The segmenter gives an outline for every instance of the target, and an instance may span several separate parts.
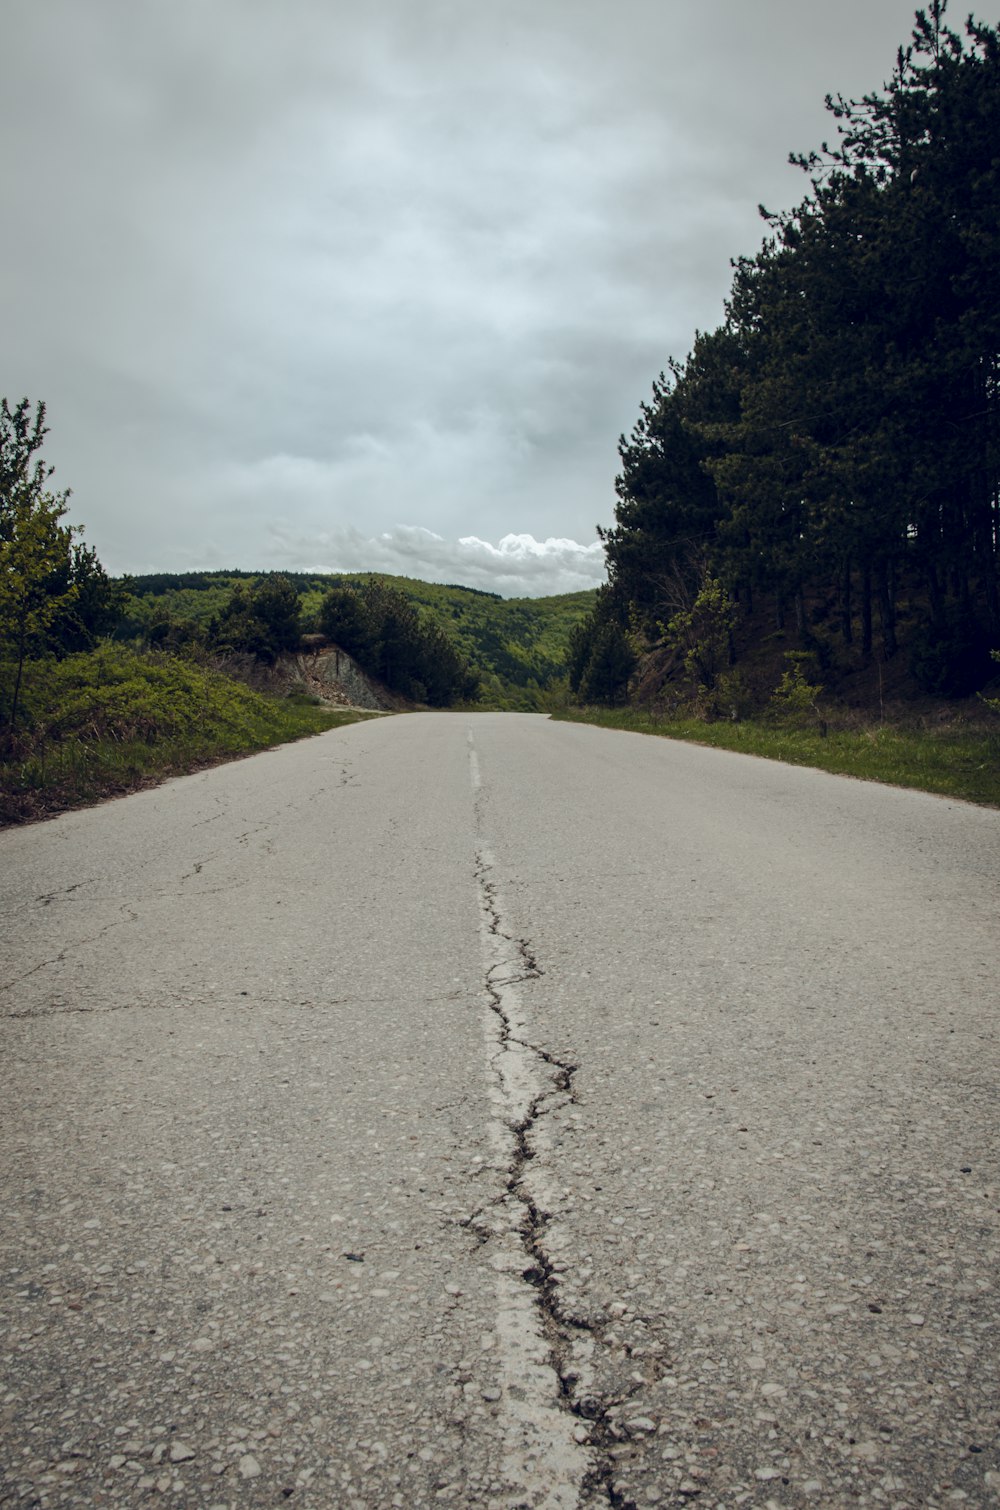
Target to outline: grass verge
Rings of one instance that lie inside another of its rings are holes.
[[[658,720],[645,710],[588,708],[554,713],[555,718],[677,739],[817,768],[862,779],[913,788],[987,805],[1000,806],[1000,732],[973,726],[935,730],[899,727],[886,724],[857,729],[830,729],[825,738],[815,729],[770,723],[706,723],[696,719]]]
[[[143,654],[109,643],[93,652],[29,665],[23,691],[25,719],[16,731],[0,737],[0,825],[24,822],[151,785],[161,780],[324,731],[369,716],[352,710],[329,710],[302,698],[276,699],[253,692],[243,684],[185,660],[156,652]]]

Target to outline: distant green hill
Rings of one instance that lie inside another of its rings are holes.
[[[541,706],[541,695],[565,674],[568,642],[572,628],[591,612],[597,589],[540,598],[507,599],[476,589],[375,573],[304,574],[285,573],[302,595],[303,630],[310,629],[323,595],[334,585],[357,585],[374,575],[408,598],[429,621],[438,623],[482,676],[481,700],[485,705],[528,710]],[[130,579],[130,600],[117,637],[127,640],[148,640],[155,625],[168,617],[205,626],[220,610],[238,582],[249,583],[264,574],[231,571],[144,575]]]

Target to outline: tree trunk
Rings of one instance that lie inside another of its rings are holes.
[[[1000,627],[1000,500],[991,497],[983,511],[981,536],[979,544],[980,572],[988,628],[995,633]]]
[[[18,644],[18,653],[17,668],[9,722],[9,729],[12,736],[14,732],[19,704],[20,689],[21,689],[27,642],[27,619],[21,623]]]
[[[871,658],[873,644],[872,617],[872,587],[871,568],[867,563],[862,571],[861,595],[862,653],[865,658]]]
[[[775,615],[775,626],[777,630],[784,630],[785,626],[785,607],[783,595],[779,592],[776,594],[774,607]]]
[[[848,557],[844,564],[841,586],[840,612],[842,637],[845,645],[852,645],[853,641],[852,608],[852,563]]]
[[[984,552],[984,592],[988,626],[994,633],[1000,629],[1000,560],[995,549],[991,549],[992,545],[992,530],[987,536]],[[997,535],[1000,539],[1000,517],[997,519]]]
[[[977,461],[971,488],[973,504],[970,525],[971,552],[974,579],[978,588],[976,606],[981,595],[987,627],[994,633],[1000,626],[1000,582],[998,578],[998,553],[1000,549],[1000,519],[998,515],[997,478],[995,461],[1000,432],[997,398],[1000,393],[1000,367],[994,357],[981,364],[977,377],[975,411],[980,417],[976,440]]]
[[[802,589],[797,587],[794,597],[794,603],[796,623],[796,628],[800,639],[804,641],[806,637],[807,631],[804,597]]]
[[[933,562],[928,562],[925,570],[932,621],[936,627],[942,627],[944,620],[944,597],[938,572]]]
[[[882,562],[879,566],[877,575],[880,617],[884,654],[886,660],[895,655],[898,648],[896,636],[896,620],[895,587],[891,563]]]

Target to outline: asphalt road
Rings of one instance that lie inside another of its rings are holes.
[[[310,1507],[843,1506],[929,1507],[1000,1502],[997,1053],[1000,982],[1000,813],[723,753],[520,715],[412,715],[358,725],[0,838],[0,1506]]]

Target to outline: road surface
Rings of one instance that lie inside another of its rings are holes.
[[[1000,813],[730,754],[522,715],[424,714],[359,725],[0,837],[0,1506],[454,1507],[988,1505],[999,1501],[997,1012],[1000,1004]]]

